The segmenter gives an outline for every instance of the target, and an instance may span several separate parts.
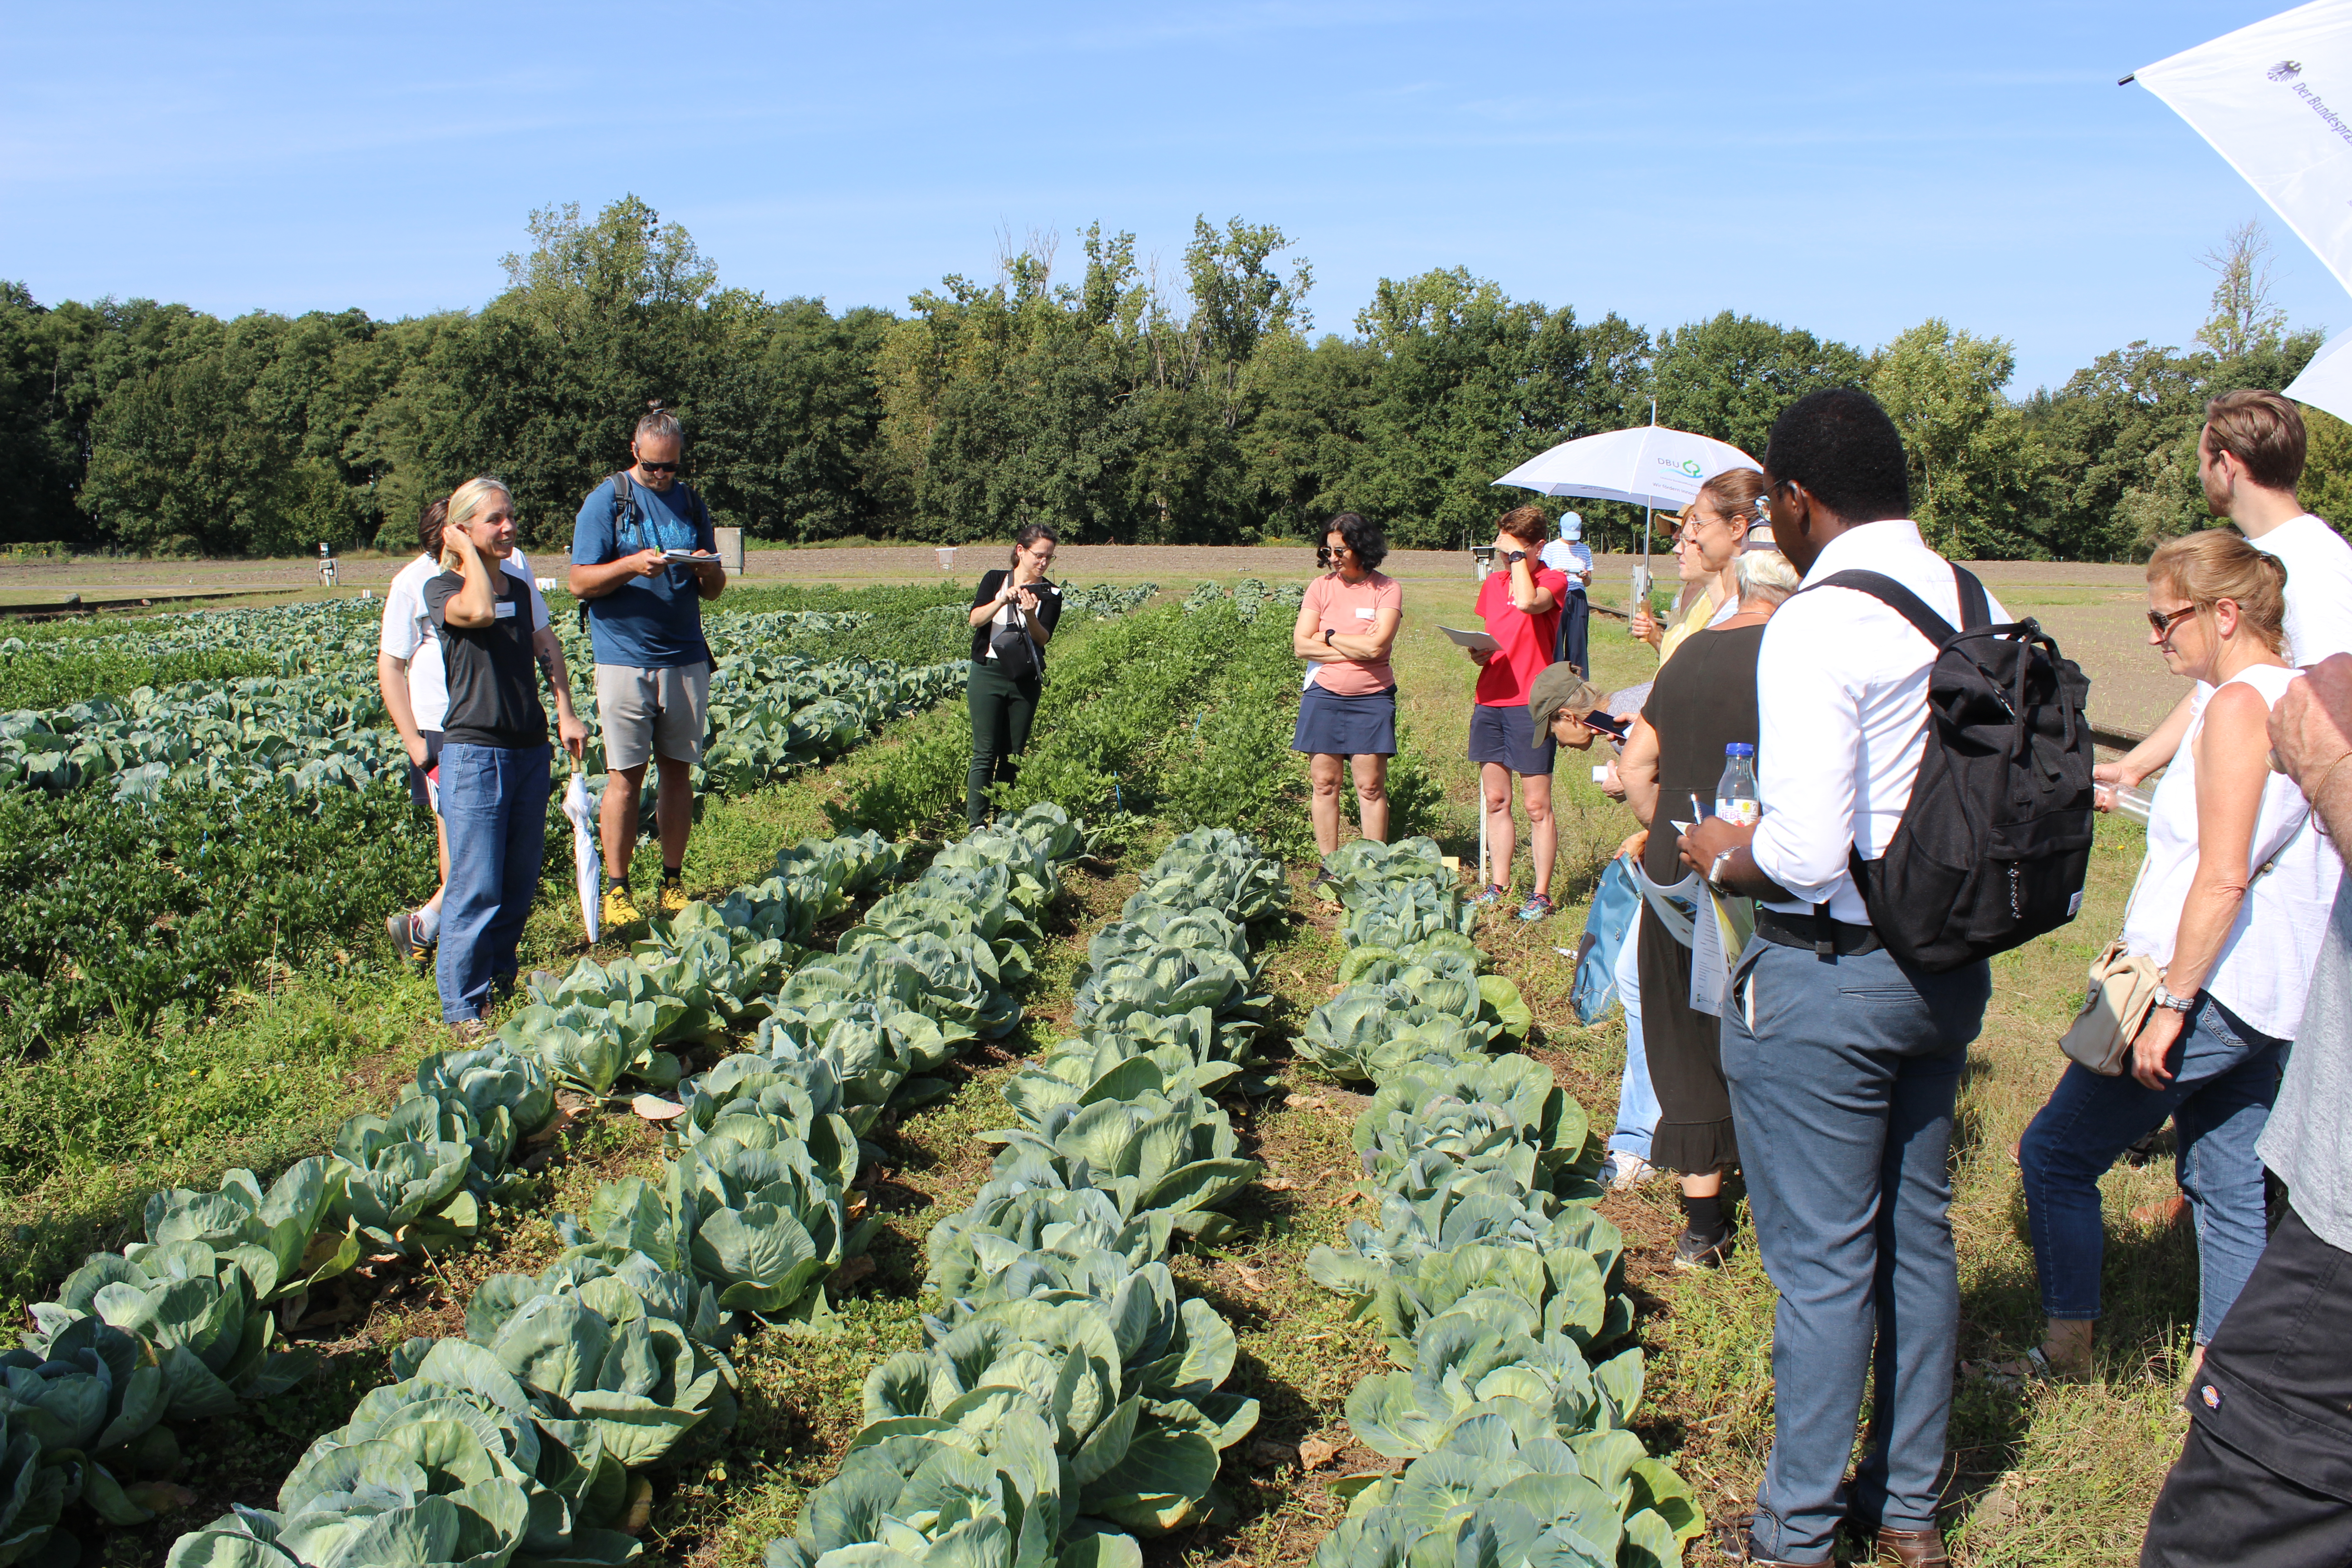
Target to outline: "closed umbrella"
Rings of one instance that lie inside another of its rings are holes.
[[[597,804],[589,788],[584,773],[575,767],[571,773],[562,809],[573,826],[576,883],[587,941],[593,944],[600,939],[602,861],[597,832]]]

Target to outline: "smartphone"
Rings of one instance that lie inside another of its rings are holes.
[[[1595,710],[1583,716],[1581,721],[1587,727],[1622,744],[1629,738],[1631,720],[1614,717],[1601,710]]]

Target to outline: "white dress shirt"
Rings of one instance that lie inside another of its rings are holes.
[[[1910,800],[1927,740],[1928,676],[1936,650],[1899,613],[1874,597],[1845,588],[1823,588],[1791,596],[1767,623],[1757,669],[1759,713],[1759,791],[1763,814],[1751,846],[1758,869],[1792,895],[1792,901],[1769,901],[1767,908],[1808,914],[1815,903],[1827,902],[1835,920],[1866,925],[1869,912],[1847,869],[1850,848],[1870,860],[1884,853]],[[1829,542],[1804,577],[1808,586],[1849,569],[1875,572],[1905,585],[1957,628],[1960,626],[1958,587],[1949,563],[1925,545],[1913,521],[1890,519],[1856,527]],[[2010,615],[1988,594],[1990,620],[2004,624]]]

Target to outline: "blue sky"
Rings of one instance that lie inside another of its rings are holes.
[[[1462,264],[1519,297],[1664,328],[1730,308],[1871,347],[1929,315],[2014,342],[2021,394],[2137,337],[2186,344],[2203,317],[2212,279],[2197,260],[2231,226],[2267,210],[2199,137],[2143,89],[2114,83],[2133,68],[2285,7],[2283,2],[1918,5],[1254,4],[1185,5],[268,5],[4,4],[10,89],[0,104],[0,270],[43,299],[151,296],[222,311],[357,307],[387,317],[485,302],[531,207],[635,193],[690,229],[730,285],[894,309],[949,271],[992,275],[1002,236],[1058,231],[1067,258],[1087,222],[1128,230],[1173,274],[1196,213],[1280,225],[1314,265],[1317,328],[1347,331],[1378,278]],[[2279,300],[2298,325],[2352,326],[2352,300],[2274,220]]]

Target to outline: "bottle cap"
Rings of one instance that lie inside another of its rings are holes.
[[[1728,757],[1753,757],[1756,751],[1754,743],[1732,742],[1726,745],[1724,753]]]

